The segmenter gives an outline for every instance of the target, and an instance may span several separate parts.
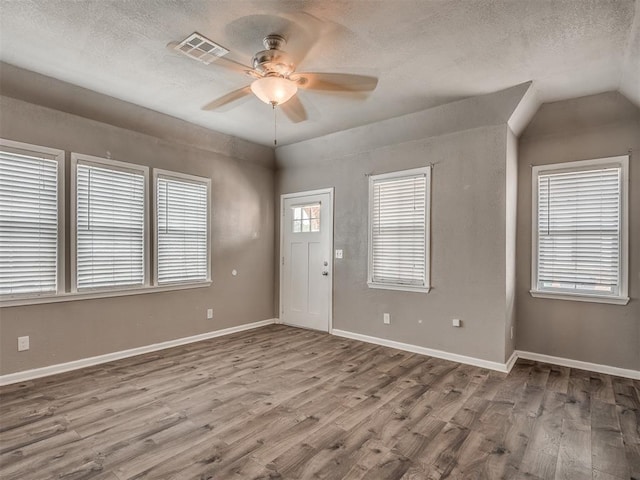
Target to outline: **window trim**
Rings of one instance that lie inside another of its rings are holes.
[[[628,275],[629,253],[628,233],[629,223],[629,178],[628,174],[629,164],[629,155],[602,158],[533,166],[531,179],[532,191],[532,207],[531,236],[532,240],[531,261],[531,282],[529,291],[532,297],[565,300],[611,304],[625,305],[629,302],[628,291]],[[538,280],[538,178],[541,173],[551,172],[559,173],[593,169],[595,167],[615,167],[621,169],[621,185],[620,189],[621,209],[619,285],[619,295],[590,294],[582,292],[578,293],[542,290],[537,289]]]
[[[13,151],[17,153],[31,154],[35,153],[51,160],[56,161],[57,167],[57,244],[56,287],[55,292],[34,293],[22,294],[13,294],[0,296],[0,304],[3,305],[7,302],[20,302],[24,301],[29,302],[36,299],[43,298],[47,298],[61,294],[65,292],[66,285],[65,266],[66,262],[65,249],[66,245],[65,228],[66,221],[65,216],[65,151],[59,149],[0,138],[0,147],[8,151]]]
[[[141,165],[78,153],[72,151],[71,158],[70,216],[70,286],[69,293],[83,296],[87,294],[106,292],[132,292],[147,289],[151,286],[150,281],[149,215],[149,167]],[[144,280],[142,286],[125,286],[87,288],[79,291],[77,285],[77,204],[77,167],[79,163],[83,164],[107,167],[114,169],[143,173],[144,179],[144,190],[143,197],[145,201],[144,208],[143,260],[144,270]]]
[[[76,163],[72,163],[70,178],[72,185],[70,189],[70,202],[66,201],[67,188],[66,175],[68,157],[65,150],[58,149],[0,138],[0,146],[17,152],[42,154],[58,161],[58,239],[57,292],[6,295],[0,296],[0,308],[76,301],[166,292],[208,287],[212,285],[212,280],[158,286],[151,284],[151,270],[150,266],[152,250],[149,246],[151,236],[147,228],[155,221],[149,217],[149,177],[145,177],[145,200],[146,204],[145,219],[145,267],[146,285],[139,287],[88,289],[80,292],[74,291],[71,277],[75,274],[75,245],[70,244],[67,235],[67,218],[71,219],[69,227],[69,237],[75,239],[75,189]],[[126,169],[150,169],[149,167],[71,152],[71,159],[84,158],[100,164],[121,164]],[[70,246],[69,272],[66,264],[66,245]],[[212,222],[209,214],[209,236],[211,234]],[[209,211],[211,213],[211,195],[209,191]],[[211,270],[211,259],[207,264]],[[69,215],[66,214],[69,207]],[[208,240],[211,243],[211,235]]]
[[[152,220],[153,230],[153,286],[158,288],[175,287],[185,287],[202,285],[203,283],[212,284],[212,276],[211,259],[212,261],[211,248],[212,235],[211,206],[212,201],[211,194],[211,178],[198,176],[184,173],[160,169],[153,169],[152,176],[153,181],[152,196],[152,204],[153,216]],[[207,188],[207,274],[206,280],[192,281],[172,282],[161,285],[158,284],[158,245],[157,194],[158,178],[166,178],[186,181],[201,184],[205,184]]]
[[[381,174],[369,175],[368,197],[369,201],[368,210],[368,260],[367,283],[369,288],[423,293],[427,293],[431,290],[430,273],[430,238],[431,216],[431,166],[426,166],[410,169],[390,172]],[[409,177],[417,175],[425,175],[426,188],[425,195],[425,270],[424,286],[418,286],[376,282],[372,280],[373,270],[373,187],[375,181],[388,179]]]

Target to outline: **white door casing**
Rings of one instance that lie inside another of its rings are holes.
[[[331,328],[333,264],[332,260],[333,238],[333,188],[292,194],[281,195],[281,227],[280,236],[281,240],[280,277],[280,321],[289,325],[330,332]]]

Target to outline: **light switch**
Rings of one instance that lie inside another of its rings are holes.
[[[336,249],[335,252],[335,258],[338,259],[342,259],[343,257],[343,250],[341,249]]]
[[[18,337],[18,340],[17,345],[18,351],[24,351],[29,350],[30,346],[30,337],[28,336],[20,336],[22,337]]]

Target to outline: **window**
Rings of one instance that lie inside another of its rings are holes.
[[[429,206],[430,168],[426,167],[410,170],[371,176],[369,180],[369,266],[368,283],[369,287],[424,292],[429,292]]]
[[[61,216],[63,205],[64,151],[4,140],[0,140],[0,295],[9,297],[47,295],[52,295],[64,288],[63,227]]]
[[[73,285],[76,291],[92,289],[144,287],[147,283],[146,272],[146,220],[147,216],[146,185],[149,168],[130,164],[72,153],[73,178],[72,201],[76,202],[73,210],[72,237],[74,251]]]
[[[627,199],[626,182],[629,157],[624,156],[533,167],[532,295],[556,298],[627,304]]]
[[[209,227],[210,179],[159,170],[154,170],[155,195],[156,241],[156,283],[162,285],[174,283],[201,282],[209,281],[210,277],[210,242]]]
[[[317,202],[316,204],[297,206],[292,207],[293,212],[292,219],[292,233],[315,233],[320,232],[320,217],[321,205]]]

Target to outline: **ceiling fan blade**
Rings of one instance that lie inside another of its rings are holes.
[[[360,75],[335,73],[297,73],[291,76],[291,79],[297,82],[299,88],[313,90],[340,92],[368,92],[372,91],[376,88],[378,81],[376,77]]]
[[[307,113],[303,105],[297,95],[294,95],[291,99],[279,106],[279,107],[288,118],[294,123],[298,123],[307,120]]]
[[[218,98],[207,104],[202,107],[202,110],[210,111],[213,110],[220,110],[220,108],[224,106],[248,96],[252,93],[249,85],[231,92]]]
[[[309,53],[321,37],[325,26],[326,22],[306,12],[299,11],[282,14],[290,22],[281,30],[276,31],[287,40],[287,44],[284,49],[293,59],[296,65],[302,64]]]
[[[258,76],[262,76],[252,68],[240,62],[224,57],[220,57],[208,65],[220,66],[229,70],[251,76],[254,72]]]

